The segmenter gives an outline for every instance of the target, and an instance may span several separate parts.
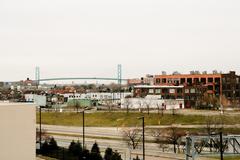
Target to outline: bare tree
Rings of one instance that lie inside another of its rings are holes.
[[[114,92],[116,92],[120,91],[120,87],[119,84],[112,83],[107,86]]]
[[[230,103],[228,99],[223,95],[221,95],[219,100],[220,106],[220,110],[221,108],[222,113],[224,113],[224,107],[225,109],[228,105],[229,106]]]
[[[219,106],[220,102],[219,97],[218,99],[215,95],[209,94],[206,92],[205,92],[202,97],[201,100],[201,105],[206,106],[209,108],[217,108],[215,107]]]
[[[142,138],[141,129],[137,128],[124,128],[123,130],[122,128],[122,133],[123,137],[127,144],[131,149],[136,149],[141,141]]]
[[[130,98],[128,98],[126,97],[124,102],[124,106],[125,106],[127,110],[127,115],[129,113],[129,109],[132,105]]]
[[[185,131],[182,131],[177,128],[178,127],[172,126],[171,127],[162,129],[156,129],[152,131],[153,135],[153,136],[155,139],[155,143],[159,144],[159,147],[162,148],[163,153],[165,149],[168,148],[167,144],[173,144],[174,153],[177,153],[177,147],[179,151],[181,149],[179,148],[182,141],[181,138],[186,135]]]
[[[160,113],[160,109],[161,111],[161,115],[162,117],[164,113],[164,109],[163,104],[161,104],[157,102],[156,101],[156,105],[158,110],[158,116]]]
[[[155,140],[155,144],[156,142],[162,150],[162,152],[165,152],[165,148],[166,149],[168,148],[167,141],[166,137],[165,136],[163,131],[161,130],[163,129],[154,129],[156,130],[152,130],[152,136],[153,136]]]
[[[106,99],[105,101],[107,108],[108,106],[108,111],[110,112],[112,110],[113,104],[112,100],[110,100]]]
[[[208,118],[207,116],[205,120],[206,124],[206,131],[207,135],[211,135],[213,133],[222,132],[224,128],[224,121],[223,116],[218,117],[216,118],[208,116]]]
[[[78,100],[74,100],[74,108],[76,108],[78,114],[78,111],[81,107],[81,105],[79,101]]]
[[[147,108],[148,116],[150,112],[151,103],[152,105],[152,100],[151,99],[147,99],[149,100],[145,101],[145,105]]]
[[[206,132],[208,136],[209,134],[209,136],[214,133],[215,133],[223,132],[224,121],[223,116],[221,116],[217,118],[215,118],[208,116],[208,118],[207,116],[205,120],[206,122]],[[211,140],[210,142],[210,152],[212,151],[212,147],[211,146],[213,145]]]
[[[175,110],[175,106],[171,106],[172,115],[174,116],[176,114]]]
[[[179,149],[179,144],[180,144],[179,140],[181,140],[181,137],[186,135],[186,133],[185,132],[180,130],[176,127],[174,126],[172,126],[168,128],[165,130],[165,135],[167,139],[170,144],[173,144],[174,149],[174,153],[178,152],[177,151],[177,147],[176,149],[177,145]]]
[[[142,101],[140,100],[138,100],[137,103],[139,106],[140,111],[142,114],[143,107],[144,105]]]

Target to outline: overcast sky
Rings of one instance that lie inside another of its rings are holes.
[[[95,77],[117,77],[117,64],[122,64],[123,70],[123,78],[143,76],[148,73],[153,74],[159,74],[163,70],[171,73],[176,70],[183,73],[189,73],[190,70],[211,71],[215,69],[224,71],[235,70],[240,73],[240,0],[117,0],[14,0],[0,0],[0,80],[15,80],[24,79],[27,77],[34,78],[35,65],[41,68],[41,78],[60,77],[84,77],[88,76]]]

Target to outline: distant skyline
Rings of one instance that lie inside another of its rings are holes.
[[[35,67],[39,66],[41,70],[41,78],[58,77],[117,77],[117,64],[122,64],[124,78],[133,78],[143,76],[146,74],[161,74],[161,70],[170,73],[177,71],[181,73],[188,73],[192,70],[206,71],[211,72],[215,70],[226,72],[233,70],[240,74],[240,23],[239,19],[240,15],[240,0],[204,0],[200,1],[192,0],[123,0],[119,1],[113,0],[90,0],[86,1],[80,0],[43,0],[39,1],[29,0],[0,0],[0,81],[19,80],[29,78],[35,79]]]

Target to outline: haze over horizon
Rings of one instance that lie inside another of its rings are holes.
[[[204,0],[200,1],[186,0],[182,1],[176,0],[123,0],[119,1],[105,0],[100,1],[96,0],[82,1],[84,0],[43,0],[39,1],[27,0],[20,1],[16,0],[1,0],[0,3],[0,81],[17,80],[25,79],[28,77],[34,79],[35,66],[39,66],[41,70],[41,78],[64,77],[117,77],[117,64],[122,64],[124,78],[133,78],[143,76],[146,74],[161,74],[161,71],[188,73],[192,70],[206,71],[211,72],[215,70],[226,72],[233,70],[240,74],[240,68],[239,64],[240,54],[240,21],[238,20],[240,16],[240,1],[236,0]]]

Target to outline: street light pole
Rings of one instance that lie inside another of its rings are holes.
[[[222,132],[218,133],[220,134],[220,156],[221,160],[223,160],[223,143]]]
[[[223,133],[221,132],[217,133],[210,134],[212,135],[219,135],[220,141],[219,151],[220,153],[220,160],[223,160],[223,155],[224,151],[223,144]]]
[[[85,118],[84,109],[82,112],[83,116],[83,120],[82,118],[83,124],[83,150],[85,146]]]
[[[40,116],[39,114],[40,124],[39,128],[40,126],[40,131],[39,135],[40,135],[39,140],[40,142],[39,141],[40,147],[40,153],[42,148],[41,146],[43,145],[41,145],[42,137],[41,122],[42,124],[41,120],[42,122],[41,113],[41,105],[40,107],[40,112],[39,110]]]
[[[143,117],[139,117],[138,119],[142,119],[142,129],[143,141],[142,139],[143,143],[143,160],[145,160],[145,128],[144,115]]]

